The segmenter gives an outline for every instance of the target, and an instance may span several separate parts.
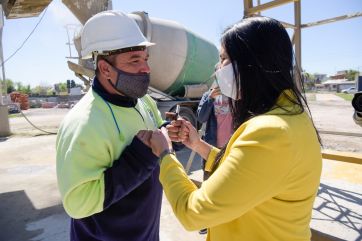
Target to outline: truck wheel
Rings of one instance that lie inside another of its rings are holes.
[[[187,120],[195,127],[197,127],[197,122],[196,117],[194,113],[191,108],[181,106],[180,111],[180,116]]]

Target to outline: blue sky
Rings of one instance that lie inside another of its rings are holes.
[[[53,0],[40,24],[21,50],[5,63],[6,77],[14,81],[33,86],[42,85],[51,85],[55,83],[64,82],[68,79],[73,79],[81,83],[68,68],[66,63],[69,52],[67,42],[66,24],[80,24],[69,10],[58,0]],[[324,73],[330,75],[334,74],[337,70],[352,69],[362,71],[362,17],[359,17],[334,23],[308,28],[302,30],[302,67],[309,73]],[[243,0],[213,1],[202,0],[194,1],[189,0],[179,1],[154,0],[123,1],[113,0],[113,8],[128,13],[134,11],[147,11],[151,17],[173,20],[183,25],[188,29],[208,39],[219,47],[219,38],[224,28],[242,18],[243,14]],[[356,12],[362,12],[362,0],[302,0],[302,23],[306,23]],[[3,32],[3,46],[5,59],[15,52],[28,36],[41,17],[43,12],[39,17],[5,20]],[[263,12],[262,15],[293,23],[293,4],[288,4],[281,7]]]

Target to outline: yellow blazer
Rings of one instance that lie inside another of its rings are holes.
[[[229,142],[224,156],[215,172],[199,189],[189,180],[182,166],[174,155],[167,155],[162,159],[160,178],[165,194],[171,205],[176,216],[187,230],[197,230],[208,227],[207,241],[238,241],[242,240],[249,241],[257,240],[274,241],[310,240],[311,234],[309,226],[313,204],[319,185],[322,163],[321,150],[315,130],[307,113],[288,115],[286,111],[298,108],[281,95],[277,103],[285,108],[276,108],[265,114],[252,118],[241,125],[232,136]],[[206,168],[210,169],[219,149],[213,148],[208,157]]]

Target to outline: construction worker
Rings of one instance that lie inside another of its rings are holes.
[[[71,218],[70,240],[84,240],[88,241],[97,240],[117,241],[148,240],[152,241],[159,240],[160,209],[162,198],[162,190],[159,180],[159,172],[158,157],[153,154],[151,150],[138,139],[134,138],[138,131],[142,129],[154,130],[162,125],[163,121],[154,101],[150,96],[146,95],[150,80],[150,69],[147,62],[148,58],[147,47],[154,45],[145,38],[134,20],[122,12],[116,11],[105,11],[95,15],[86,22],[81,32],[82,58],[92,57],[96,67],[96,74],[94,78],[92,87],[87,93],[70,111],[64,119],[59,130],[56,143],[57,157],[57,176],[64,209]]]

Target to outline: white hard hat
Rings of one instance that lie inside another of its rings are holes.
[[[82,48],[81,52],[82,58],[88,58],[92,57],[92,53],[103,54],[109,51],[139,46],[143,46],[147,47],[155,44],[150,42],[144,37],[136,22],[129,16],[119,11],[111,10],[101,12],[93,16],[84,24],[81,35],[81,44]]]

